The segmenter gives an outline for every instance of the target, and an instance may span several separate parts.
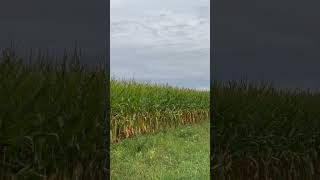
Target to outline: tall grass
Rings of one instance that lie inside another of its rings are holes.
[[[258,179],[284,179],[293,180],[297,179],[312,180],[320,177],[320,108],[320,93],[308,91],[292,90],[282,90],[274,88],[271,84],[265,83],[260,84],[243,81],[238,82],[220,83],[216,81],[213,87],[213,96],[212,98],[214,115],[213,120],[211,125],[214,136],[213,141],[213,155],[214,166],[212,167],[215,179],[235,179],[239,180]]]
[[[106,158],[107,150],[102,144],[109,139],[103,139],[103,126],[106,94],[106,86],[107,76],[104,68],[86,69],[79,64],[74,58],[65,57],[62,64],[43,63],[44,56],[32,57],[33,63],[27,64],[25,59],[21,59],[9,51],[3,51],[0,60],[0,179],[100,179],[104,179],[104,162]]]
[[[208,120],[209,112],[209,92],[202,92],[189,89],[183,89],[167,86],[169,85],[153,85],[145,83],[139,83],[135,81],[121,81],[111,80],[111,122],[110,135],[112,143],[116,142],[123,138],[127,138],[135,135],[157,131],[155,130],[171,127],[178,127],[185,124],[194,123],[206,120]]]

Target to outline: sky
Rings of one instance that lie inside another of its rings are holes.
[[[58,53],[63,51],[64,48],[74,48],[75,40],[77,40],[78,44],[89,57],[87,60],[92,62],[94,58],[91,58],[91,56],[101,56],[105,55],[107,45],[106,41],[107,35],[107,23],[106,19],[107,1],[103,0],[96,0],[92,1],[82,0],[30,0],[26,1],[14,0],[1,0],[0,11],[0,48],[10,47],[10,41],[13,40],[17,47],[25,50],[29,53],[29,48],[55,49]]]
[[[111,0],[110,46],[110,53],[111,77],[118,79],[134,79],[140,81],[155,83],[167,83],[174,86],[201,89],[209,89],[210,79],[210,56],[209,52],[210,48],[210,33],[209,0],[115,0]]]
[[[214,22],[215,30],[213,48],[215,48],[214,61],[216,72],[216,78],[222,80],[241,79],[273,81],[277,87],[292,88],[320,88],[320,22],[319,1],[280,0],[247,0],[243,1],[233,0],[226,0],[224,1],[216,1],[215,6],[215,17]]]
[[[213,40],[215,78],[222,80],[239,79],[243,78],[261,80],[273,81],[280,86],[291,87],[320,88],[320,82],[320,20],[319,1],[307,1],[302,3],[298,0],[224,0],[215,2],[213,11],[214,16],[213,25],[214,29]],[[209,88],[209,40],[210,36],[209,0],[111,0],[111,63],[111,74],[118,78],[133,78],[139,80],[166,83],[173,85],[202,89]],[[107,26],[106,5],[108,1],[102,0],[89,1],[85,0],[30,0],[26,1],[14,0],[2,0],[0,8],[0,48],[10,47],[10,40],[24,41],[23,48],[74,48],[74,40],[78,40],[78,46],[84,48],[94,56],[106,54],[106,41],[108,34]],[[88,60],[92,63],[93,58],[89,56]]]

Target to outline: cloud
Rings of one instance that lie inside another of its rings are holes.
[[[113,8],[119,8],[123,6],[125,2],[125,0],[111,0],[110,3],[110,7]]]
[[[148,47],[159,50],[190,51],[209,49],[209,23],[208,19],[193,17],[195,16],[180,14],[176,14],[169,11],[158,11],[160,12],[147,13],[148,16],[143,18],[126,18],[111,20],[111,35],[112,47]]]
[[[209,86],[209,51],[210,47],[209,40],[210,39],[209,18],[202,15],[198,9],[205,9],[203,5],[196,8],[188,7],[189,11],[183,11],[177,5],[170,9],[154,5],[154,7],[147,10],[142,10],[138,13],[129,15],[127,11],[123,13],[115,11],[111,15],[111,72],[116,76],[127,77],[144,80],[149,80],[157,82],[169,81],[175,84],[181,84],[192,87],[196,87],[198,83],[206,82],[204,86]],[[174,0],[173,4],[179,2],[183,4],[181,0]],[[147,6],[152,7],[145,1],[146,3],[140,6]]]

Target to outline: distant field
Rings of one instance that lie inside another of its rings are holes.
[[[127,139],[115,144],[111,144],[111,180],[135,180],[146,179],[150,180],[157,179],[172,180],[176,179],[199,180],[210,180],[209,176],[210,162],[209,158],[210,154],[209,140],[210,136],[209,129],[209,121],[208,120],[194,125],[190,125],[180,128],[170,128],[166,130],[160,130],[159,132],[147,135],[140,135],[131,139]]]
[[[320,177],[320,106],[320,93],[311,93],[306,91],[290,90],[279,90],[266,83],[260,84],[241,81],[237,82],[231,82],[224,84],[216,82],[213,89],[213,104],[214,116],[212,126],[214,137],[213,157],[214,161],[214,179],[234,179],[238,180],[257,179],[302,179],[306,180],[317,179]]]

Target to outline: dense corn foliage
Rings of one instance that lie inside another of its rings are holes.
[[[209,92],[203,92],[190,89],[183,89],[167,86],[169,85],[153,85],[145,83],[138,83],[135,81],[121,81],[111,80],[111,129],[110,134],[111,138],[111,142],[116,142],[122,138],[127,138],[137,134],[140,134],[149,132],[153,132],[159,129],[170,127],[177,127],[185,124],[198,122],[208,120],[209,112]]]
[[[230,82],[225,84],[214,82],[212,102],[214,114],[211,125],[213,136],[213,156],[214,164],[213,169],[214,175],[214,179],[232,179],[242,180],[257,179],[274,180],[278,179],[295,180],[309,180],[318,179],[320,175],[320,93],[308,91],[290,90],[281,90],[273,88],[270,84],[265,83],[257,84],[243,81],[241,82]]]
[[[64,179],[105,179],[104,174],[104,162],[106,158],[107,150],[103,145],[104,141],[102,133],[106,125],[103,125],[106,94],[105,90],[106,74],[103,68],[90,69],[85,69],[73,59],[65,57],[65,63],[59,65],[48,64],[40,62],[43,57],[34,58],[34,63],[26,65],[25,61],[10,53],[5,50],[0,58],[0,179]]]

